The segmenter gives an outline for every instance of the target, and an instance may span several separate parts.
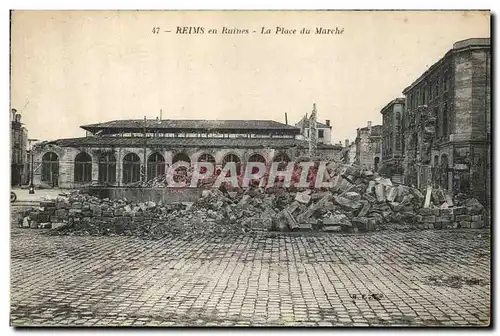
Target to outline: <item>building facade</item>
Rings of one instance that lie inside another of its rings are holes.
[[[28,139],[27,130],[21,122],[21,114],[17,113],[17,109],[11,109],[11,148],[10,146],[11,153],[11,185],[16,186],[27,183],[28,175],[27,149]]]
[[[382,126],[382,163],[384,175],[400,181],[402,173],[403,140],[402,131],[402,119],[405,106],[405,98],[396,98],[387,104],[381,111],[383,123]]]
[[[316,122],[316,130],[317,136],[316,136],[318,144],[332,145],[332,127],[330,124],[330,120],[325,120],[326,123]],[[294,125],[301,130],[301,134],[305,140],[310,140],[310,133],[309,120],[306,114],[299,122]]]
[[[406,108],[403,117],[403,125],[404,177],[405,183],[419,186],[429,184],[441,187],[451,192],[469,194],[484,202],[490,199],[491,156],[490,152],[491,138],[491,54],[490,39],[468,39],[454,44],[452,49],[447,52],[444,57],[434,64],[415,81],[403,91],[406,98]]]
[[[380,168],[381,163],[382,145],[382,125],[376,125],[372,126],[372,121],[367,121],[367,127],[359,128],[357,130],[357,136],[355,141],[356,147],[356,157],[355,164],[356,164],[362,167],[376,171]]]
[[[126,186],[142,180],[151,180],[164,174],[169,166],[177,161],[192,162],[214,162],[219,170],[226,162],[235,162],[238,168],[248,162],[263,162],[270,165],[273,161],[286,162],[308,153],[308,141],[298,139],[300,128],[272,121],[261,120],[156,120],[120,120],[90,125],[80,126],[87,132],[87,136],[79,138],[63,139],[37,144],[34,150],[35,171],[34,176],[35,185],[51,186],[65,188],[75,188],[91,185]],[[324,146],[318,145],[319,152]]]

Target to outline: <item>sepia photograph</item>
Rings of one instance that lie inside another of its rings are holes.
[[[492,326],[492,260],[491,12],[487,10],[336,10],[10,10],[10,216],[9,325],[15,329],[38,327],[386,327],[488,327]]]

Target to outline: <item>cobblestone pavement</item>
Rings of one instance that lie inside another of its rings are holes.
[[[404,232],[377,232],[369,234],[333,234],[283,235],[263,233],[259,236],[246,236],[231,238],[204,238],[188,241],[173,238],[153,241],[130,237],[44,236],[41,230],[12,228],[11,234],[11,326],[330,326],[445,326],[488,325],[490,316],[490,261],[489,232],[485,230],[467,230]]]

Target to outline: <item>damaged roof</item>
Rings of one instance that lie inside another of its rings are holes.
[[[285,138],[217,138],[195,137],[146,137],[133,137],[89,136],[86,137],[62,139],[46,142],[45,145],[55,145],[63,147],[143,147],[146,145],[149,147],[154,146],[177,147],[207,147],[238,148],[278,148],[301,147],[308,147],[308,142],[304,140]]]
[[[145,127],[148,129],[193,130],[194,129],[205,130],[291,130],[299,132],[300,130],[296,127],[271,120],[191,120],[187,119],[181,120],[170,119],[164,120],[149,119],[145,121],[138,119],[131,119],[127,120],[117,120],[100,123],[80,126],[83,129],[89,131],[95,131],[103,129],[136,129],[141,130]]]

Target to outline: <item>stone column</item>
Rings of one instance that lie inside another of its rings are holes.
[[[116,158],[116,185],[118,186],[122,186],[123,182],[123,150],[122,148],[118,148]]]

